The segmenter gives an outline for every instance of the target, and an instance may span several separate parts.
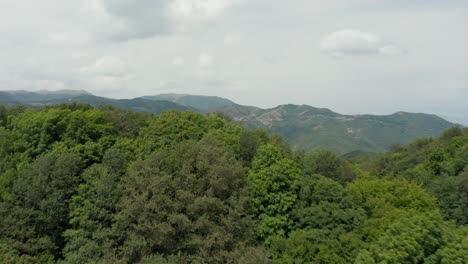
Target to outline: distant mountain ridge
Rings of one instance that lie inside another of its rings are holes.
[[[417,138],[424,137],[435,137],[451,127],[460,126],[435,115],[415,113],[399,112],[389,115],[344,115],[325,108],[317,108],[306,105],[287,104],[268,109],[262,109],[257,107],[239,105],[230,100],[214,96],[201,96],[182,94],[165,94],[128,99],[112,99],[96,96],[85,91],[63,90],[54,92],[44,91],[33,92],[23,91],[0,91],[0,104],[11,105],[27,105],[35,107],[42,107],[48,105],[68,103],[85,103],[95,106],[110,105],[121,108],[152,113],[159,113],[172,110],[184,111],[189,110],[205,113],[214,112],[221,112],[232,118],[234,122],[238,122],[250,128],[263,128],[272,133],[282,135],[290,144],[296,150],[302,149],[308,151],[316,149],[325,149],[340,154],[352,153],[358,151],[367,153],[387,151],[393,144],[406,144]]]
[[[78,96],[85,95],[92,95],[86,91],[80,90],[70,90],[50,91],[42,90],[34,92],[28,91],[18,90],[20,91],[0,91],[0,103],[8,104],[12,105],[17,104],[27,104],[31,102],[40,102],[54,100],[66,99]]]
[[[95,107],[109,105],[120,108],[136,111],[146,112],[158,114],[167,111],[174,110],[183,111],[192,110],[196,111],[197,109],[181,105],[168,101],[157,101],[157,102],[140,98],[128,99],[112,99],[93,95],[85,91],[80,91],[66,90],[65,94],[59,91],[51,92],[38,91],[40,92],[14,91],[0,92],[0,104],[11,105],[26,105],[34,107],[43,107],[48,105],[61,104],[69,104],[73,103],[84,104],[89,104]]]
[[[70,95],[92,95],[92,94],[84,90],[72,90],[64,89],[62,90],[51,91],[47,90],[42,90],[36,91],[36,93],[49,95],[53,94]]]
[[[223,107],[234,105],[235,103],[227,99],[215,96],[201,96],[182,94],[162,94],[154,96],[145,96],[141,98],[149,100],[160,101],[168,101],[182,105],[188,107],[194,108],[200,110],[204,112],[210,112],[215,111]]]
[[[393,144],[407,144],[416,138],[437,136],[447,129],[458,125],[447,121],[435,115],[398,112],[391,115],[344,115],[336,113],[328,109],[316,108],[305,105],[290,105],[279,106],[269,109],[241,109],[237,106],[226,107],[222,111],[226,114],[232,116],[234,120],[242,123],[251,128],[264,128],[273,133],[282,135],[291,145],[295,149],[311,150],[316,149],[326,149],[339,154],[344,154],[358,150],[368,152],[380,152],[388,150]]]

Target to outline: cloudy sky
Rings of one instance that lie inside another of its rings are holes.
[[[83,0],[75,1],[53,0],[0,0],[0,90],[83,89],[98,95],[116,98],[127,98],[171,92],[222,96],[243,104],[267,107],[288,103],[304,104],[330,108],[338,112],[354,114],[361,113],[386,114],[401,111],[433,113],[468,125],[468,1],[464,0],[281,0]]]

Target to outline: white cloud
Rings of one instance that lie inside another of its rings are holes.
[[[250,88],[249,84],[244,82],[242,82],[238,81],[240,82],[235,82],[229,85],[228,85],[226,90],[230,92],[241,92],[248,91]]]
[[[230,90],[242,90],[249,86],[248,92],[231,92],[231,96],[240,103],[268,107],[284,103],[305,103],[350,113],[410,111],[441,113],[448,116],[467,115],[466,101],[468,57],[466,28],[468,0],[438,1],[410,1],[340,0],[318,1],[303,0],[287,1],[259,1],[247,0],[220,2],[203,0],[181,1],[178,11],[174,0],[92,0],[74,1],[44,0],[40,1],[0,1],[0,49],[0,89],[45,89],[49,88],[86,89],[98,95],[124,98],[155,94],[160,80],[171,81],[162,89],[178,92],[222,95]],[[332,44],[325,42],[323,53],[318,46],[323,37],[335,30],[343,29],[343,25],[355,27],[361,36],[356,43],[341,45],[335,43],[348,41],[335,38]],[[362,60],[349,59],[333,60],[323,54],[342,56],[369,54]],[[381,60],[368,59],[403,53],[401,47],[411,51],[411,56],[399,56]],[[206,51],[212,59],[203,59],[208,67],[200,67],[200,51]],[[108,59],[96,60],[104,55],[117,58],[116,68]],[[181,63],[177,56],[185,60],[183,66],[172,65]]]
[[[68,35],[64,34],[52,34],[41,40],[40,39],[40,43],[45,44],[56,45],[60,45],[65,43],[70,40],[70,37]]]
[[[98,59],[93,63],[87,66],[81,68],[80,71],[82,74],[86,74],[98,76],[103,76],[107,77],[111,79],[118,78],[126,73],[126,69],[125,63],[122,59],[115,57],[103,57]]]
[[[85,77],[82,84],[86,87],[93,87],[93,91],[98,94],[105,93],[112,97],[117,91],[128,88],[130,83],[134,82],[136,75],[130,72],[125,61],[118,57],[101,57],[89,65],[80,68],[80,73]],[[131,92],[135,91],[133,87]]]
[[[223,41],[225,45],[229,46],[237,44],[241,42],[243,38],[241,35],[242,34],[230,32],[224,35]]]
[[[199,56],[199,65],[202,67],[207,67],[211,66],[214,62],[214,57],[211,55],[205,52],[202,52]]]
[[[185,65],[185,61],[184,58],[180,57],[176,57],[175,59],[174,57],[172,64],[177,67],[181,67],[181,66]]]
[[[171,0],[139,0],[137,4],[134,0],[90,0],[89,9],[94,13],[96,21],[95,34],[96,38],[101,39],[107,39],[120,41],[125,40],[147,38],[159,34],[166,33],[170,28],[170,19],[168,9],[168,4]]]
[[[34,91],[45,90],[53,91],[67,89],[69,88],[68,84],[67,84],[60,80],[44,79],[39,79],[35,80],[13,80],[17,82],[28,87],[28,90]],[[1,80],[4,81],[9,81],[7,80]]]
[[[395,45],[389,44],[388,44],[384,46],[379,48],[379,53],[385,55],[400,55],[404,53],[405,53],[405,51],[399,47]]]
[[[132,0],[91,0],[89,7],[98,17],[100,28],[97,33],[97,37],[106,39],[121,40],[150,38],[157,35],[191,31],[206,23],[217,19],[223,15],[227,10],[242,0],[139,0],[137,4]]]
[[[397,46],[384,41],[378,36],[372,33],[351,29],[347,29],[345,30],[337,31],[330,34],[323,38],[320,44],[322,50],[325,52],[337,57],[348,56],[384,55],[397,55],[405,52]]]
[[[233,5],[239,1],[237,0],[174,0],[169,4],[170,8],[171,14],[178,18],[201,19],[207,19],[219,17],[225,10],[229,8]]]

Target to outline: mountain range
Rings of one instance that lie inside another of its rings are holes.
[[[435,115],[416,113],[399,112],[389,115],[345,115],[337,113],[325,108],[316,108],[311,106],[287,104],[268,109],[241,105],[227,99],[214,96],[203,96],[179,94],[164,94],[153,96],[147,96],[131,99],[113,99],[96,96],[81,90],[63,90],[61,91],[39,91],[35,92],[23,91],[0,91],[0,104],[9,106],[24,105],[35,107],[43,107],[49,105],[68,103],[84,103],[94,106],[111,105],[115,107],[158,114],[165,111],[175,110],[184,111],[190,110],[203,113],[220,112],[232,118],[233,122],[238,122],[250,128],[263,128],[274,134],[280,134],[289,142],[294,149],[308,151],[318,149],[326,149],[341,155],[358,151],[362,153],[387,151],[393,144],[406,144],[417,138],[424,137],[434,137],[451,127],[460,126]]]

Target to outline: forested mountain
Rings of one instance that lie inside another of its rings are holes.
[[[96,107],[108,105],[129,110],[153,113],[161,113],[165,111],[176,110],[184,111],[185,110],[197,110],[195,109],[167,101],[156,101],[139,98],[131,99],[110,99],[108,98],[95,96],[86,92],[73,91],[43,92],[27,92],[23,91],[5,92],[0,92],[0,104],[11,105],[25,105],[35,107],[42,107],[50,105],[63,104],[71,104],[75,103],[82,104],[89,104]]]
[[[417,140],[406,146],[393,146],[391,151],[377,160],[372,170],[373,175],[386,175],[392,178],[402,179],[415,182],[424,186],[429,193],[437,198],[439,206],[446,219],[453,220],[461,224],[468,225],[468,129],[463,130],[458,128],[453,128],[443,133],[440,138],[436,139],[428,138]]]
[[[85,91],[75,90],[62,90],[54,92],[46,91],[39,91],[35,92],[23,91],[0,91],[0,103],[3,104],[9,105],[26,104],[44,102],[54,100],[58,100],[71,98],[84,95],[91,95]]]
[[[447,129],[457,125],[434,115],[399,112],[391,115],[382,116],[372,115],[344,115],[336,113],[328,109],[322,109],[304,105],[283,105],[270,109],[261,109],[256,107],[239,105],[227,99],[211,96],[200,96],[176,94],[166,94],[130,99],[111,99],[95,96],[82,91],[35,92],[16,91],[18,92],[0,92],[0,103],[8,105],[17,105],[22,104],[37,107],[65,103],[79,103],[90,104],[95,107],[106,105],[143,112],[156,113],[173,110],[190,110],[202,113],[221,112],[249,128],[263,128],[273,134],[280,134],[296,150],[306,150],[325,149],[340,155],[355,151],[376,152],[388,151],[393,144],[406,144],[417,138],[424,137],[435,137]]]
[[[227,106],[234,105],[235,103],[227,99],[214,96],[201,96],[182,94],[161,94],[154,96],[145,96],[141,98],[145,99],[159,101],[168,101],[173,102],[178,104],[196,109],[205,112],[212,112],[220,109]]]
[[[344,154],[358,150],[372,152],[380,152],[388,150],[393,144],[406,144],[419,137],[431,137],[435,136],[456,125],[434,115],[409,113],[401,112],[386,116],[368,115],[342,115],[327,109],[322,109],[304,105],[284,105],[269,109],[259,109],[235,105],[223,108],[221,111],[230,116],[236,121],[240,122],[252,128],[265,128],[271,133],[282,135],[291,145],[295,149],[311,150],[316,149],[326,149],[339,154]]]
[[[437,263],[462,264],[468,262],[468,198],[468,129],[451,129],[436,139],[421,139],[407,146],[396,146],[388,154],[351,163],[325,150],[306,153],[295,152],[279,137],[269,135],[264,129],[248,130],[237,124],[230,123],[219,114],[203,115],[189,111],[183,112],[174,111],[156,115],[107,107],[96,108],[74,104],[35,109],[0,107],[0,263],[289,263],[359,264],[376,263]]]

